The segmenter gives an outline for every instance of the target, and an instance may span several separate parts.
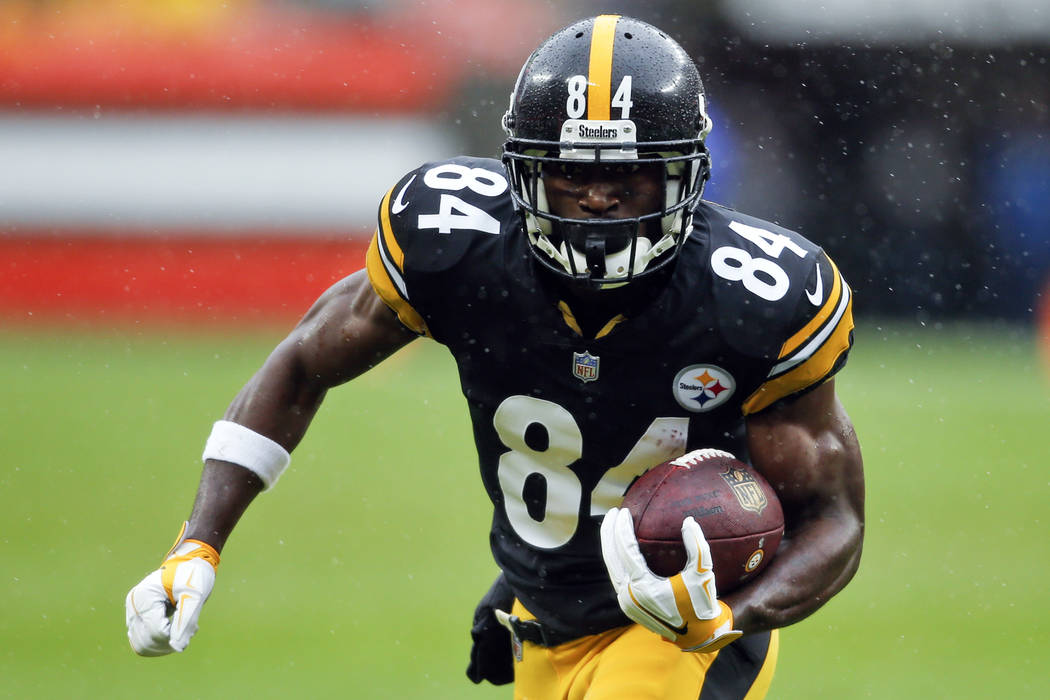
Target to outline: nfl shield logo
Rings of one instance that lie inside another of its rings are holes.
[[[588,352],[581,353],[573,352],[573,375],[584,382],[594,381],[598,378],[599,366],[599,357],[592,355]]]
[[[745,471],[731,467],[720,475],[732,489],[739,503],[743,509],[760,514],[768,504],[765,494],[753,476]]]

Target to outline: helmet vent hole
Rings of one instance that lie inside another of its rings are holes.
[[[627,31],[624,35],[626,39],[631,40],[629,39],[633,39],[633,37],[632,33],[628,32]]]
[[[582,38],[584,35],[583,31],[579,32],[575,35],[575,38]]]

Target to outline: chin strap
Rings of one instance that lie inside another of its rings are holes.
[[[627,277],[627,273],[631,250],[630,245],[618,252],[605,255],[604,240],[588,240],[584,251],[569,245],[564,240],[556,247],[546,232],[538,224],[536,216],[526,215],[526,229],[531,244],[569,274],[573,274],[573,265],[578,273],[588,270],[592,276],[614,279]],[[639,237],[635,245],[635,256],[633,268],[633,274],[637,275],[646,269],[652,261],[675,247],[677,243],[674,235],[665,231],[654,246],[647,238]],[[683,237],[687,237],[692,232],[690,227],[684,232]]]
[[[588,249],[583,252],[573,246],[568,246],[564,243],[559,247],[558,256],[567,259],[571,254],[578,270],[588,269],[594,277],[614,279],[627,277],[628,266],[630,262],[631,248],[629,246],[618,252],[605,255],[603,242],[599,241],[601,245],[596,267],[591,258],[592,250],[588,242]],[[674,246],[673,237],[665,235],[654,248],[648,239],[641,237],[637,239],[633,269],[633,275],[643,271],[651,261],[662,253]]]
[[[584,256],[586,263],[586,267],[592,277],[596,277],[600,278],[608,276],[607,263],[607,258],[605,250],[605,241],[601,239],[589,238],[585,241],[584,248]]]

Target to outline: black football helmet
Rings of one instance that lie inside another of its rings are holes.
[[[524,216],[532,252],[542,265],[559,275],[595,288],[615,288],[666,267],[676,256],[691,227],[691,213],[710,174],[710,160],[704,141],[713,126],[706,109],[703,87],[696,66],[682,47],[660,30],[642,21],[618,15],[604,15],[579,21],[552,35],[528,58],[519,75],[502,125],[507,134],[502,157],[511,178],[512,197]],[[631,218],[566,218],[550,212],[543,182],[545,174],[597,163],[616,169],[655,164],[662,166],[664,199],[662,208]]]

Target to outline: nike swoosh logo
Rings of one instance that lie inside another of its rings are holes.
[[[823,297],[823,287],[820,266],[818,262],[816,269],[817,275],[815,289],[812,293],[808,289],[804,292],[812,305],[817,306],[821,304]]]
[[[415,179],[416,175],[413,175],[407,183],[401,189],[391,207],[391,212],[394,214],[400,214],[409,204],[403,201],[403,197],[407,189]]]
[[[634,595],[629,585],[628,592],[632,600],[637,607],[644,612],[649,615],[652,619],[678,636],[684,636],[688,631],[688,622],[681,627],[677,627],[648,610],[645,606],[641,605]]]
[[[653,617],[657,622],[671,631],[679,637],[686,635],[688,631],[688,624],[686,624],[681,627],[676,627],[664,620],[654,616]]]

